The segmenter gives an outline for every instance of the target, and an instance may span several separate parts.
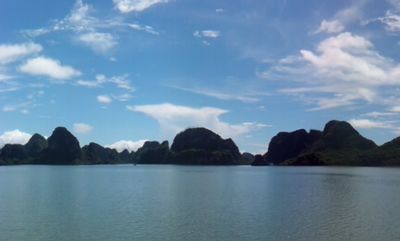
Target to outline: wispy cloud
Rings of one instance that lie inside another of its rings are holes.
[[[247,94],[239,93],[238,94],[230,92],[224,92],[216,90],[205,88],[201,88],[195,87],[191,88],[187,88],[179,86],[169,85],[169,87],[180,90],[193,93],[210,97],[222,100],[230,100],[239,101],[245,103],[253,103],[258,102],[262,99],[260,99],[260,94],[258,93],[251,93]]]
[[[211,107],[207,107],[195,108],[186,106],[176,105],[168,103],[163,103],[163,104],[129,106],[126,106],[128,110],[142,113],[158,121],[162,130],[169,136],[173,136],[178,132],[190,127],[206,127],[225,137],[237,137],[255,130],[266,127],[266,125],[264,124],[253,122],[245,122],[238,124],[230,124],[221,120],[220,116],[230,112],[227,110]]]
[[[365,25],[369,24],[373,22],[379,22],[385,25],[385,29],[390,32],[400,32],[400,12],[395,12],[388,10],[384,16],[368,20],[363,22]]]
[[[159,4],[162,3],[166,3],[169,1],[167,0],[113,0],[115,6],[121,13],[140,12],[141,12],[149,8]]]
[[[361,129],[373,129],[377,128],[382,129],[399,129],[392,124],[392,123],[384,121],[376,121],[368,119],[350,119],[349,122],[353,127]]]
[[[220,31],[216,30],[196,30],[193,34],[193,36],[200,38],[218,38],[220,35]]]
[[[21,44],[1,44],[0,47],[0,64],[5,64],[13,62],[27,56],[37,53],[41,52],[43,48],[42,47],[41,45],[34,43],[23,43]]]
[[[127,24],[129,27],[133,29],[139,31],[143,31],[154,35],[158,35],[161,34],[152,27],[147,25],[142,25],[135,23],[130,23],[132,24]]]
[[[40,98],[44,97],[45,91],[40,89],[31,92],[27,94],[24,100],[10,102],[3,105],[2,110],[4,112],[19,112],[22,114],[29,114],[31,111],[31,109],[35,108],[41,105],[40,102]]]
[[[109,77],[106,76],[101,74],[97,74],[99,75],[96,75],[95,80],[79,80],[75,83],[78,85],[89,88],[97,88],[105,86],[107,84],[112,84],[119,88],[131,93],[135,91],[135,87],[133,87],[129,78],[129,75],[126,74],[122,75],[117,75]],[[125,99],[129,98],[130,94],[123,94],[120,99]]]
[[[374,111],[372,112],[371,112],[363,114],[363,116],[374,118],[382,118],[391,117],[397,115],[397,113],[389,112],[380,112]]]
[[[334,14],[330,20],[323,19],[319,26],[313,33],[314,34],[322,33],[335,34],[342,32],[346,29],[346,26],[356,21],[361,21],[362,17],[362,10],[366,2],[365,0],[358,0],[350,2],[352,3],[347,7],[342,9]]]
[[[23,114],[28,114],[29,112],[29,110],[33,104],[33,102],[29,100],[29,101],[24,102],[20,103],[8,104],[3,106],[2,110],[4,111],[2,112],[13,112],[18,111]]]
[[[388,3],[392,5],[392,8],[386,11],[385,15],[380,17],[370,19],[363,21],[363,25],[367,25],[371,23],[378,22],[384,25],[386,30],[393,33],[400,32],[400,1],[396,0],[387,0]]]
[[[156,35],[160,34],[152,27],[147,25],[142,25],[138,23],[131,23],[125,22],[123,18],[118,17],[110,18],[98,17],[94,16],[95,10],[93,6],[86,4],[81,0],[77,0],[69,14],[63,18],[52,21],[51,26],[36,28],[38,29],[30,29],[21,31],[23,35],[31,38],[35,38],[42,35],[63,31],[72,33],[74,40],[90,48],[97,53],[105,54],[118,45],[118,31],[128,28],[138,31],[142,31]],[[127,6],[130,4],[134,4],[138,1],[131,1],[123,0],[115,4],[123,6]]]
[[[327,21],[328,20],[323,20],[320,25],[318,29],[314,32],[314,34],[321,33],[337,33],[342,32],[345,28],[341,22],[337,20]]]

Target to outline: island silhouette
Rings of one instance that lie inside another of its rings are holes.
[[[47,139],[39,134],[34,134],[25,145],[17,144],[6,144],[0,151],[0,165],[38,164],[53,165],[83,165],[106,164],[167,164],[190,165],[244,165],[263,166],[267,165],[324,166],[334,165],[349,166],[400,166],[400,136],[380,146],[376,145],[373,141],[364,137],[347,122],[343,121],[332,120],[327,123],[322,131],[316,130],[307,131],[302,129],[291,132],[280,132],[272,138],[268,146],[268,151],[264,154],[239,153],[239,149],[232,139],[224,139],[212,131],[202,127],[186,129],[176,135],[171,146],[168,141],[159,142],[155,141],[147,141],[136,152],[125,150],[121,152],[92,142],[81,148],[79,142],[75,136],[64,127],[57,127]]]

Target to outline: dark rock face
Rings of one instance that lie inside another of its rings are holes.
[[[330,149],[335,150],[344,148],[349,149],[365,150],[372,149],[378,146],[372,141],[362,136],[347,122],[343,121],[339,121],[333,120],[326,124],[321,137],[314,145],[313,150],[325,150]]]
[[[238,148],[232,139],[223,139],[215,133],[205,128],[189,128],[177,135],[174,139],[171,149],[171,153],[169,158],[171,163],[180,164],[209,165],[234,165],[240,163],[241,155]]]
[[[52,134],[48,139],[48,147],[44,150],[43,154],[38,162],[40,163],[47,164],[63,165],[78,164],[81,156],[81,149],[78,141],[75,136],[72,135],[66,128],[62,127],[57,127]]]
[[[84,164],[108,164],[116,162],[118,162],[118,155],[116,154],[113,155],[112,150],[108,148],[104,148],[104,147],[96,143],[92,142],[82,148],[81,163]]]
[[[4,165],[25,164],[28,156],[23,145],[17,144],[7,144],[1,149],[0,154],[0,164]]]
[[[127,150],[125,150],[120,153],[119,154],[119,163],[133,163],[133,158],[132,154]]]
[[[397,137],[391,141],[384,144],[363,154],[361,157],[366,165],[377,166],[400,166],[400,137]]]
[[[255,156],[252,154],[248,152],[243,152],[245,153],[242,153],[240,164],[243,165],[249,165],[253,163],[255,159]]]
[[[252,166],[264,166],[269,165],[269,163],[263,155],[257,154],[259,155],[256,155],[253,164],[252,162]]]
[[[308,133],[303,129],[301,129],[293,132],[281,132],[272,138],[269,144],[268,151],[266,157],[266,161],[275,164],[279,164],[286,160],[293,158],[306,151],[323,135],[320,131],[312,130]]]
[[[323,131],[312,130],[308,133],[303,129],[292,132],[282,132],[271,139],[266,157],[267,161],[280,165],[376,165],[376,163],[372,162],[365,157],[369,155],[368,152],[377,148],[377,145],[372,141],[362,136],[348,123],[344,121],[339,121],[333,120],[326,124]]]
[[[375,165],[362,156],[369,151],[374,149],[378,146],[374,142],[362,136],[348,123],[344,121],[339,121],[333,120],[326,124],[321,136],[308,150],[297,157],[287,161],[285,164],[294,165]]]
[[[142,147],[138,149],[134,156],[134,162],[140,164],[165,164],[167,161],[167,159],[169,151],[169,145],[168,141],[165,141],[160,144],[159,142],[155,141],[146,141]]]
[[[131,153],[128,152],[130,151],[124,150],[123,152],[119,153],[114,149],[106,148],[96,143],[92,142],[82,148],[82,153],[79,164],[113,164],[132,163],[133,159]]]
[[[30,158],[35,159],[39,157],[40,155],[48,146],[47,140],[42,136],[39,134],[34,134],[30,139],[25,145],[25,149],[27,154]]]

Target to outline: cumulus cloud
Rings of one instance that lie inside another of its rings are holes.
[[[375,48],[372,42],[365,38],[348,32],[345,32],[321,41],[318,45],[315,51],[305,50],[300,50],[300,55],[295,57],[289,62],[280,62],[273,66],[267,71],[259,75],[267,79],[278,78],[286,80],[295,79],[294,84],[301,84],[301,87],[284,88],[280,90],[283,93],[293,95],[303,95],[307,93],[309,102],[318,105],[313,110],[318,110],[348,106],[352,106],[361,101],[368,103],[389,104],[389,101],[381,96],[379,90],[384,87],[400,85],[400,65],[392,59],[381,55]]]
[[[315,34],[320,33],[337,33],[342,32],[345,28],[341,22],[337,20],[327,21],[328,20],[323,20],[320,25],[318,29],[314,32]]]
[[[169,1],[167,0],[113,0],[115,6],[120,12],[124,13],[137,12],[141,12],[151,7],[161,3],[166,3]]]
[[[117,40],[115,38],[112,34],[108,33],[94,32],[90,32],[88,33],[80,34],[77,39],[86,45],[91,48],[96,52],[101,53],[105,53],[111,49],[118,44]]]
[[[230,124],[221,120],[220,116],[229,112],[227,110],[211,107],[206,107],[196,108],[171,104],[169,103],[162,103],[164,104],[147,105],[127,106],[127,109],[131,111],[143,113],[148,116],[158,121],[163,131],[167,134],[171,136],[189,127],[199,127],[199,126],[208,128],[225,137],[236,137],[267,126],[266,125],[253,122],[246,122],[238,124]]]
[[[107,95],[98,95],[97,97],[97,101],[102,104],[110,104],[112,101],[111,97],[110,97]]]
[[[90,125],[85,123],[74,123],[73,125],[73,129],[75,133],[80,134],[87,134],[93,131],[94,128]]]
[[[318,46],[317,51],[313,52],[308,50],[301,50],[301,55],[304,60],[310,64],[317,70],[319,74],[323,74],[345,82],[356,82],[372,86],[377,85],[396,85],[400,84],[400,66],[392,60],[384,57],[377,52],[371,42],[363,37],[346,32],[322,41]]]
[[[140,140],[136,141],[126,140],[121,140],[107,146],[108,147],[114,149],[115,149],[119,152],[123,152],[121,151],[128,150],[129,152],[136,151],[141,147],[143,146],[143,144],[148,140]]]
[[[22,65],[19,68],[20,71],[28,74],[46,76],[58,80],[66,80],[80,75],[81,73],[77,70],[69,66],[60,64],[60,61],[46,57],[42,56],[34,58],[28,60]]]
[[[42,50],[43,49],[41,45],[34,43],[23,43],[21,44],[1,44],[0,47],[0,64],[5,64],[13,62],[21,58],[37,53],[41,52]]]
[[[7,131],[0,135],[0,148],[1,148],[6,144],[26,144],[29,140],[31,138],[31,134],[26,133],[21,131],[17,129],[16,129],[12,131]]]

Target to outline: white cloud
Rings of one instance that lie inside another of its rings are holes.
[[[399,129],[396,127],[391,123],[383,121],[375,121],[367,119],[352,119],[348,122],[354,127],[360,129],[377,129],[375,128],[382,129]]]
[[[200,38],[204,37],[207,38],[218,38],[220,35],[220,31],[216,30],[196,30],[193,34],[193,36]]]
[[[97,53],[105,54],[111,49],[118,45],[118,32],[124,31],[127,28],[129,28],[157,35],[159,34],[153,27],[146,25],[142,25],[138,23],[132,23],[126,22],[124,18],[119,17],[107,18],[103,16],[99,17],[95,16],[96,11],[93,6],[86,4],[81,0],[76,0],[75,4],[69,14],[63,18],[54,20],[50,26],[20,31],[26,36],[32,38],[42,35],[61,31],[71,33],[73,35],[72,39],[81,43],[90,48]],[[133,6],[137,2],[154,2],[154,0],[146,1],[129,1],[123,0],[121,1],[115,1],[115,5],[128,6],[131,2]],[[159,1],[163,3],[167,1]],[[143,3],[139,3],[140,6]]]
[[[245,93],[239,94],[231,93],[208,89],[209,88],[199,88],[195,87],[191,88],[188,88],[177,86],[170,85],[169,87],[180,90],[193,93],[210,97],[222,100],[234,100],[239,101],[245,103],[251,103],[260,102],[260,97],[259,99],[260,94],[258,93],[251,93],[247,94]]]
[[[398,13],[390,11],[387,11],[385,15],[385,16],[373,19],[368,20],[364,22],[364,24],[368,24],[374,22],[379,22],[385,25],[385,29],[388,31],[393,32],[399,32],[400,30],[400,16]]]
[[[361,20],[362,16],[362,9],[365,5],[366,1],[362,0],[358,0],[360,1],[353,1],[353,2],[350,6],[339,11],[334,15],[334,19],[338,19],[341,23],[345,25],[353,22]]]
[[[294,85],[300,85],[301,87],[286,88],[279,90],[283,93],[300,96],[316,107],[310,110],[319,110],[347,106],[353,106],[361,101],[365,103],[370,103],[387,105],[391,105],[396,101],[392,100],[390,104],[386,96],[381,96],[381,89],[390,86],[400,86],[400,65],[392,59],[381,55],[370,41],[363,37],[346,32],[327,38],[319,43],[315,51],[305,50],[300,50],[300,55],[288,62],[279,62],[267,71],[259,75],[267,79],[282,79],[287,81],[292,80]],[[394,92],[394,87],[390,89]],[[305,93],[309,95],[304,97]]]
[[[388,0],[389,3],[394,7],[396,11],[400,11],[400,0]]]
[[[375,50],[373,44],[365,38],[346,32],[322,41],[318,46],[316,53],[308,50],[301,50],[301,55],[305,61],[312,65],[319,73],[338,80],[346,82],[357,82],[366,85],[376,86],[377,85],[396,85],[400,84],[400,66],[392,60],[381,55]]]
[[[119,152],[123,152],[121,151],[128,150],[129,152],[136,151],[141,147],[143,146],[143,144],[148,140],[140,140],[136,141],[126,140],[121,140],[107,146],[108,147],[114,149],[115,149]]]
[[[381,118],[390,117],[396,115],[396,113],[388,112],[382,112],[372,111],[374,112],[370,112],[362,115],[369,117],[376,118]]]
[[[160,33],[158,31],[154,30],[154,28],[150,26],[146,25],[141,25],[136,23],[134,24],[128,24],[129,27],[133,29],[138,31],[142,31],[155,35],[159,35]]]
[[[95,81],[79,80],[77,82],[78,85],[86,87],[91,88],[99,87],[100,84],[99,83]]]
[[[94,129],[91,125],[84,123],[74,123],[73,126],[74,132],[78,134],[86,134],[90,133]]]
[[[125,94],[117,95],[113,95],[112,97],[117,100],[123,102],[130,100],[133,96],[131,94],[127,93]]]
[[[81,73],[77,70],[69,66],[63,65],[57,60],[41,56],[27,60],[27,62],[19,67],[19,70],[22,72],[33,75],[40,75],[49,77],[54,79],[61,80],[66,80],[80,75]]]
[[[107,52],[118,44],[117,40],[115,38],[112,34],[108,33],[94,32],[87,32],[89,33],[80,34],[77,39],[83,43],[87,46],[91,48],[96,52],[101,53],[105,53]]]
[[[346,26],[356,21],[361,21],[362,17],[362,10],[366,2],[367,1],[361,0],[357,0],[355,1],[351,1],[351,4],[347,7],[335,13],[331,20],[323,20],[320,24],[319,28],[313,32],[314,34],[321,33],[327,33],[331,34],[343,32],[345,30]]]
[[[104,75],[96,75],[96,76],[95,80],[79,80],[75,83],[78,85],[90,88],[94,88],[101,87],[106,84],[112,84],[119,88],[129,92],[134,92],[135,88],[133,87],[129,78],[129,75],[125,74],[123,75],[119,75],[115,76],[107,77]],[[129,94],[125,94],[125,98],[127,95]]]
[[[17,129],[16,129],[12,131],[7,131],[0,135],[0,148],[1,148],[6,144],[26,144],[29,140],[31,138],[31,134],[26,133],[21,131]]]
[[[6,74],[0,73],[0,83],[3,82],[5,82],[11,79],[13,79],[13,76],[8,75]]]
[[[121,75],[119,76],[113,76],[108,80],[109,82],[114,84],[118,87],[122,89],[123,89],[127,90],[131,92],[135,91],[135,89],[131,84],[129,79],[127,78],[130,76],[126,75]]]
[[[319,28],[313,33],[337,33],[342,32],[345,28],[341,22],[337,20],[327,21],[328,20],[323,20],[320,25]]]
[[[400,113],[400,106],[394,106],[390,108],[389,111],[397,113]]]
[[[108,95],[98,95],[97,97],[97,101],[102,104],[109,104],[113,101],[112,100]]]
[[[155,5],[162,3],[166,3],[169,1],[167,0],[113,0],[115,6],[119,11],[123,13],[136,12],[141,12]]]
[[[0,64],[5,64],[13,62],[21,58],[37,53],[41,52],[43,48],[42,47],[41,45],[33,43],[24,43],[22,44],[1,44],[0,47]]]
[[[166,134],[171,136],[189,127],[206,127],[225,137],[236,137],[264,127],[267,125],[253,122],[246,122],[239,124],[230,124],[221,120],[220,116],[229,112],[227,110],[211,107],[207,107],[195,108],[167,103],[162,104],[148,105],[127,106],[127,109],[131,111],[140,112],[158,121],[162,129]]]
[[[4,111],[2,112],[13,112],[18,111],[23,114],[27,114],[29,113],[28,109],[32,107],[33,103],[33,101],[31,100],[27,101],[21,103],[18,103],[10,104],[3,106],[2,110]]]

